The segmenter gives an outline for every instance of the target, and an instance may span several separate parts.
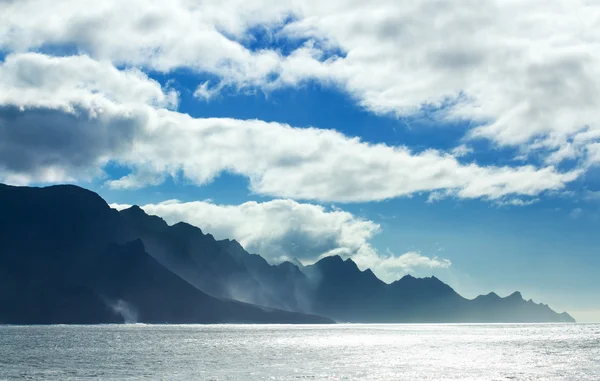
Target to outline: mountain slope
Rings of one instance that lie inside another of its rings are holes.
[[[437,278],[415,278],[408,275],[390,284],[381,281],[369,270],[361,271],[353,261],[335,256],[327,257],[312,265],[301,268],[289,262],[271,266],[262,256],[248,253],[236,240],[219,240],[191,225],[182,222],[170,226],[159,217],[150,216],[136,206],[119,212],[112,209],[95,193],[73,186],[58,186],[42,188],[0,186],[0,200],[4,213],[0,214],[0,323],[94,323],[131,321],[154,322],[246,322],[313,323],[330,321],[310,314],[326,316],[339,321],[360,322],[566,322],[574,321],[567,313],[557,314],[546,305],[523,300],[519,292],[503,299],[493,293],[470,300],[464,298]]]
[[[380,281],[370,270],[360,271],[351,259],[342,260],[339,256],[325,258],[303,270],[314,281],[312,293],[314,302],[312,312],[331,317],[339,321],[388,323],[392,322],[429,323],[470,322],[574,322],[573,318],[566,313],[558,314],[545,305],[523,300],[521,294],[517,292],[505,298],[501,298],[494,294],[479,297],[473,300],[466,299],[455,292],[452,288],[435,277],[425,278],[415,278],[408,275],[390,284]]]
[[[274,266],[269,264],[261,256],[249,253],[235,240],[216,241],[210,234],[205,234],[198,228],[185,223],[180,223],[170,226],[160,218],[147,215],[140,207],[135,206],[120,212],[131,228],[146,244],[148,252],[167,267],[200,289],[212,295],[231,298],[268,306],[312,313],[333,318],[338,321],[357,322],[544,322],[574,321],[568,314],[557,314],[546,306],[524,301],[521,297],[501,298],[487,302],[481,298],[471,301],[466,299],[435,277],[418,279],[408,275],[388,285],[377,278],[371,270],[361,271],[351,259],[343,260],[338,256],[327,257],[312,265],[301,268],[289,262]]]
[[[227,240],[217,241],[211,234],[205,234],[198,228],[182,222],[169,226],[160,218],[148,215],[136,205],[120,212],[136,236],[142,239],[149,254],[165,266],[201,290],[215,296],[233,299],[288,310],[308,310],[307,301],[304,295],[307,280],[305,275],[295,266],[287,263],[272,267],[262,256],[248,254],[236,240]]]
[[[73,186],[56,186],[44,188],[15,187],[0,185],[0,204],[4,207],[0,219],[0,323],[23,324],[46,323],[110,323],[127,321],[185,323],[247,322],[258,323],[328,323],[329,319],[298,313],[282,311],[209,296],[167,269],[146,253],[143,242],[137,239],[120,214],[111,208],[95,193]]]

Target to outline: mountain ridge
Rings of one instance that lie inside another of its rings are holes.
[[[426,278],[416,278],[408,274],[388,285],[377,277],[370,269],[360,270],[351,258],[344,259],[338,255],[328,256],[311,265],[301,268],[288,261],[286,267],[295,269],[295,273],[288,272],[287,276],[277,284],[273,282],[274,273],[283,264],[271,265],[259,255],[249,253],[234,239],[215,240],[210,234],[204,234],[198,227],[196,233],[208,237],[218,245],[222,251],[221,256],[232,253],[234,260],[239,261],[238,271],[248,277],[245,290],[246,301],[289,310],[298,310],[331,317],[338,321],[365,322],[499,322],[498,318],[507,322],[532,322],[539,321],[548,322],[565,321],[570,322],[575,320],[567,313],[557,314],[544,304],[532,304],[528,306],[518,291],[504,298],[498,297],[496,301],[505,307],[520,311],[520,317],[488,306],[489,301],[483,295],[472,299],[464,298],[454,291],[451,287],[434,276]],[[332,306],[347,299],[345,303],[338,311]],[[431,302],[429,307],[419,301],[419,296]],[[277,294],[276,288],[283,288],[288,292]],[[444,314],[444,310],[454,310],[460,308],[462,312],[454,311]],[[342,287],[343,281],[348,281],[352,284]],[[261,299],[253,299],[252,295],[262,295]],[[362,301],[362,305],[353,303],[357,299]],[[420,290],[420,295],[414,293],[415,288]],[[432,317],[431,314],[439,314],[438,318]],[[328,273],[324,281],[323,272]],[[234,294],[224,296],[236,298]],[[128,213],[126,208],[120,213]],[[275,278],[283,278],[279,273]],[[270,293],[271,298],[263,298]],[[509,305],[509,301],[514,301],[513,305]],[[254,288],[254,294],[249,291]]]
[[[0,219],[0,324],[72,324],[120,323],[129,320],[152,323],[332,323],[332,319],[296,312],[286,311],[213,297],[188,283],[179,276],[167,269],[146,252],[145,243],[134,235],[118,212],[110,208],[102,198],[93,192],[71,185],[40,188],[4,186],[0,187],[0,202],[4,209]]]
[[[389,284],[379,280],[375,287],[383,288],[387,291],[375,290],[369,293],[370,302],[373,309],[385,307],[385,311],[379,311],[374,318],[372,311],[359,310],[349,321],[390,322],[428,322],[432,323],[455,322],[471,323],[482,322],[571,322],[575,321],[567,312],[557,313],[550,309],[546,304],[523,300],[521,292],[517,291],[503,298],[493,292],[470,299],[465,298],[454,291],[451,287],[434,276],[423,278],[416,278],[408,274]],[[331,271],[331,263],[348,267],[348,262],[351,258],[344,260],[340,257],[331,259],[324,258],[312,266],[320,267],[320,270]],[[327,305],[327,309],[319,308],[315,310],[342,321],[340,309],[336,309],[324,299],[323,304]],[[398,301],[412,304],[411,311],[404,311],[400,308],[388,308]],[[328,295],[328,299],[343,300],[340,296]],[[510,308],[517,311],[522,315],[511,315]],[[419,316],[417,310],[429,314],[429,316]],[[428,304],[423,304],[420,300],[429,300]],[[486,305],[492,299],[494,306]],[[363,276],[365,271],[355,273]],[[357,284],[357,280],[352,280],[351,284]],[[400,288],[398,293],[394,288]],[[326,259],[325,266],[321,266]]]
[[[369,269],[360,270],[354,261],[337,256],[326,257],[311,265],[300,267],[289,261],[273,266],[258,254],[249,254],[236,239],[217,240],[200,228],[184,222],[169,225],[161,217],[149,215],[137,205],[117,212],[109,208],[105,201],[94,192],[72,185],[63,185],[40,188],[0,185],[0,200],[7,210],[0,218],[3,228],[0,232],[0,285],[4,282],[5,290],[18,291],[35,301],[48,300],[62,301],[66,308],[62,313],[46,305],[45,309],[64,319],[68,310],[73,315],[78,302],[88,306],[88,313],[79,315],[81,323],[93,320],[92,311],[104,321],[121,321],[125,317],[114,312],[131,304],[137,311],[135,315],[146,321],[212,322],[239,321],[245,315],[249,322],[329,322],[328,318],[344,322],[569,322],[574,320],[567,312],[557,314],[546,305],[523,300],[520,291],[501,299],[495,292],[466,300],[437,277],[417,278],[407,275],[389,284],[382,281]],[[163,290],[179,290],[191,304],[209,304],[222,313],[213,315],[212,321],[206,311],[189,308],[189,313]],[[0,291],[0,323],[11,316],[7,303],[23,307],[25,312],[35,315],[9,293]],[[155,308],[144,292],[144,281],[160,297]],[[105,280],[118,273],[121,289],[114,289]],[[116,308],[106,308],[106,294],[117,304]],[[103,263],[107,261],[111,263],[110,272]],[[127,266],[129,273],[123,273],[120,268]],[[152,283],[154,279],[162,279],[158,284]],[[102,275],[95,278],[95,270]]]

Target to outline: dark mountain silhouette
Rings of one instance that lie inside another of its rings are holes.
[[[118,212],[109,208],[104,200],[94,193],[74,186],[58,186],[42,188],[0,186],[0,199],[4,212],[0,217],[0,323],[92,323],[129,321],[182,323],[241,322],[312,323],[330,321],[315,315],[325,316],[344,322],[563,322],[574,321],[567,313],[557,314],[545,305],[523,300],[519,292],[503,299],[493,293],[470,300],[464,298],[437,278],[415,278],[408,275],[390,284],[381,281],[369,270],[361,271],[353,261],[335,256],[324,258],[313,265],[301,268],[290,262],[272,266],[259,255],[249,253],[235,240],[219,240],[186,223],[168,224],[159,217],[148,215],[137,206]]]
[[[146,252],[143,242],[137,238],[120,214],[111,208],[95,193],[73,186],[56,186],[44,188],[15,187],[0,185],[0,202],[4,211],[0,215],[0,323],[20,324],[49,323],[113,323],[127,321],[158,323],[210,323],[233,322],[268,323],[328,323],[329,319],[295,312],[283,311],[209,296],[163,266]]]
[[[288,310],[310,310],[305,294],[308,289],[307,278],[298,267],[288,262],[273,266],[259,255],[247,253],[236,240],[227,240],[217,241],[211,234],[205,234],[198,228],[182,222],[170,226],[163,220],[155,216],[149,216],[136,205],[120,212],[136,236],[142,239],[149,253],[165,266],[198,288],[212,295]]]
[[[519,295],[486,302],[484,297],[468,300],[456,293],[452,288],[436,278],[415,278],[408,275],[388,285],[376,277],[371,270],[360,271],[351,259],[344,260],[338,256],[326,257],[312,266],[300,267],[290,262],[285,262],[279,265],[271,265],[261,256],[249,253],[235,240],[216,240],[209,234],[205,234],[198,228],[182,222],[171,226],[158,217],[148,215],[136,205],[120,212],[133,230],[146,244],[148,252],[167,267],[200,289],[210,294],[282,309],[308,312],[348,322],[547,322],[574,321],[568,314],[557,314],[546,306],[524,301]]]
[[[313,312],[334,318],[338,321],[387,323],[392,322],[416,322],[429,323],[452,322],[575,322],[568,313],[558,314],[545,305],[523,300],[521,293],[516,292],[505,298],[501,298],[494,293],[468,300],[455,292],[452,288],[435,277],[425,278],[417,278],[407,275],[391,284],[387,284],[378,279],[370,270],[360,271],[351,259],[344,260],[338,256],[324,258],[312,266],[308,266],[303,270],[313,281]]]

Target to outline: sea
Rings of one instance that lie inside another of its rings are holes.
[[[389,325],[340,324],[336,325],[134,325],[59,326],[0,326],[0,380],[234,380],[239,381],[266,380],[580,380],[600,380],[600,325],[595,324]]]

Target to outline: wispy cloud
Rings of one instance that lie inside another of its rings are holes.
[[[518,198],[510,198],[503,200],[499,200],[495,202],[496,205],[501,207],[514,206],[528,206],[536,203],[540,201],[539,198],[537,198],[526,200]]]
[[[583,214],[583,209],[581,208],[575,208],[569,213],[569,217],[573,219],[577,219],[581,217]]]
[[[456,157],[463,157],[468,155],[474,152],[474,150],[470,147],[464,144],[463,144],[456,147],[451,150],[452,155]]]

